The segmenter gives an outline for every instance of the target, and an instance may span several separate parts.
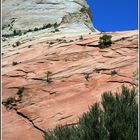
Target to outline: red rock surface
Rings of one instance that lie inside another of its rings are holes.
[[[137,82],[135,79],[135,73],[138,67],[138,38],[137,31],[127,31],[125,32],[121,32],[107,33],[112,35],[114,43],[108,48],[102,49],[98,48],[99,37],[103,35],[99,33],[93,35],[85,36],[83,40],[80,40],[76,38],[64,38],[66,39],[47,41],[49,40],[41,41],[37,40],[31,43],[27,42],[15,48],[7,47],[3,52],[2,76],[3,80],[2,85],[2,100],[4,101],[9,97],[13,97],[17,98],[18,87],[24,87],[23,97],[21,101],[16,103],[15,107],[10,110],[6,110],[5,106],[2,107],[2,136],[3,140],[43,140],[43,132],[49,128],[52,128],[59,124],[68,124],[75,123],[82,113],[87,111],[89,106],[96,102],[100,101],[102,93],[106,91],[118,91],[123,83],[131,87],[133,86],[137,86]],[[50,83],[47,82],[47,71],[53,72],[51,76],[52,82]],[[114,76],[110,73],[114,70],[118,72]],[[20,64],[13,66],[11,62],[17,62]]]

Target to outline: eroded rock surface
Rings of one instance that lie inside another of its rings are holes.
[[[2,42],[3,47],[11,46],[15,46],[19,42],[21,43],[38,39],[46,37],[51,38],[65,37],[68,36],[86,35],[90,33],[94,33],[95,30],[92,24],[92,15],[86,0],[9,0],[3,0],[2,3],[2,36],[3,44]]]
[[[92,16],[88,5],[87,4],[86,0],[14,0],[8,1],[10,0],[4,0],[2,4],[3,18],[2,17],[3,29],[3,35],[6,34],[11,34],[15,31],[13,30],[20,31],[25,34],[30,30],[37,31],[37,28],[41,30],[41,28],[46,29],[47,34],[48,33],[53,32],[61,32],[61,34],[64,32],[69,32],[67,33],[74,32],[90,32],[94,30],[92,23]]]
[[[4,102],[9,96],[18,99],[17,91],[19,87],[24,87],[23,96],[21,100],[16,100],[16,101],[10,110],[6,110],[6,108],[3,104],[2,110],[3,116],[2,115],[3,124],[2,128],[3,136],[3,140],[43,140],[43,132],[49,128],[52,128],[59,124],[67,124],[69,125],[75,123],[82,113],[87,111],[89,106],[96,102],[100,101],[102,93],[109,90],[115,91],[119,90],[123,83],[124,84],[130,87],[137,86],[137,79],[135,79],[135,74],[137,70],[138,56],[138,36],[137,31],[128,31],[124,32],[118,32],[110,33],[113,37],[112,39],[114,43],[109,47],[101,50],[98,46],[99,37],[103,35],[100,33],[96,33],[93,35],[84,35],[82,40],[80,36],[74,37],[59,38],[50,40],[46,37],[34,40],[35,41],[28,41],[21,43],[18,47],[6,46],[3,49],[3,61],[2,68],[3,72],[2,77],[3,77],[2,88],[3,88],[2,99]],[[14,66],[13,62],[18,62]]]

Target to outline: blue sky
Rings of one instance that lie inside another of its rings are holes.
[[[137,29],[138,27],[138,0],[87,0],[91,10],[93,14],[93,24],[95,28],[101,31],[117,31],[128,30]]]

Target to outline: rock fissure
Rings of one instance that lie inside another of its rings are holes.
[[[62,117],[59,119],[57,120],[60,121],[64,119],[66,119],[74,115],[69,115],[67,116]]]
[[[30,123],[31,123],[33,127],[44,134],[45,134],[45,130],[42,129],[35,125],[33,121],[27,116],[21,112],[20,113],[17,109],[13,109],[15,110],[17,115],[18,115],[24,119],[25,119]]]
[[[132,85],[133,87],[133,85],[136,86],[138,85],[136,83],[124,80],[122,81],[114,80],[110,80],[107,82],[119,83],[123,83],[123,84],[127,83]]]

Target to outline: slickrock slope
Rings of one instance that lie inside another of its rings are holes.
[[[24,43],[28,41],[31,41],[48,37],[49,38],[56,38],[59,36],[69,36],[86,35],[90,33],[93,33],[95,30],[92,24],[92,15],[86,0],[9,0],[3,0],[2,3],[2,36],[3,44],[2,42],[3,47],[11,46],[15,46],[17,42]]]
[[[99,37],[103,35],[100,33],[96,33],[93,35],[87,35],[80,39],[80,36],[74,37],[59,38],[50,40],[46,37],[30,41],[22,42],[18,47],[5,46],[3,49],[3,60],[2,69],[3,73],[2,75],[3,79],[2,86],[3,91],[2,96],[4,102],[9,97],[14,97],[16,101],[11,110],[6,110],[5,106],[2,107],[2,114],[3,124],[2,128],[3,140],[43,140],[43,132],[49,128],[52,128],[59,124],[71,124],[76,123],[77,119],[82,113],[87,111],[89,106],[94,103],[100,101],[102,92],[111,90],[114,91],[119,90],[122,84],[126,84],[130,87],[137,86],[137,79],[135,78],[137,69],[138,57],[138,38],[137,31],[128,31],[124,32],[118,32],[110,33],[113,37],[112,39],[114,43],[109,47],[101,50],[98,46]],[[23,96],[19,102],[17,92],[19,87],[24,87]],[[52,72],[46,79],[48,71]],[[17,65],[12,65],[13,62],[17,62]],[[112,74],[115,69],[116,73]]]
[[[9,0],[3,0],[2,7],[3,15],[2,19],[3,27],[3,34],[10,34],[14,32],[14,30],[19,31],[19,30],[23,33],[29,30],[40,29],[44,26],[44,28],[47,28],[47,33],[54,32],[60,32],[62,35],[62,32],[84,32],[88,32],[92,30],[94,30],[91,20],[92,16],[88,5],[87,4],[86,0]],[[44,25],[50,25],[46,27]],[[52,25],[51,27],[49,26]]]

